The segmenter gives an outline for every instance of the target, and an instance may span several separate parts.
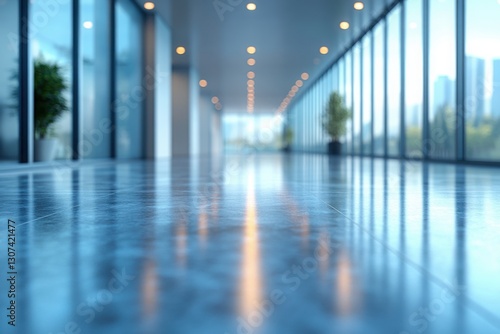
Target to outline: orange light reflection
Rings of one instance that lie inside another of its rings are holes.
[[[240,309],[241,315],[245,317],[258,306],[258,302],[262,300],[262,282],[260,266],[260,256],[258,230],[257,212],[255,194],[255,187],[254,174],[250,172],[248,183],[244,229],[242,269],[241,284]]]

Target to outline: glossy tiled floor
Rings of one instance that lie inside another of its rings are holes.
[[[227,157],[223,160],[178,160],[159,162],[133,162],[81,167],[71,170],[62,168],[21,174],[0,175],[1,228],[0,263],[2,312],[0,328],[2,333],[135,333],[202,334],[271,333],[275,334],[372,333],[500,333],[500,173],[499,169],[351,158],[337,159],[311,155],[263,155]],[[6,325],[6,238],[8,218],[16,220],[17,326],[14,330]]]

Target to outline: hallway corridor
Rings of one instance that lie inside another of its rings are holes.
[[[17,311],[17,333],[202,334],[285,334],[379,334],[447,333],[479,334],[500,333],[500,221],[498,214],[500,199],[500,173],[492,168],[351,157],[333,158],[323,155],[248,154],[216,160],[179,158],[155,162],[141,161],[101,163],[70,168],[35,169],[25,172],[0,175],[0,199],[2,215],[16,221]],[[2,267],[2,283],[6,281],[7,225],[5,220],[1,226],[0,262]],[[7,295],[0,296],[3,313],[0,331],[4,333]]]

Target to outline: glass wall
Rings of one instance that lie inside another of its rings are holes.
[[[372,60],[371,47],[372,47],[371,40],[371,34],[369,34],[363,39],[362,50],[362,125],[362,153],[366,155],[372,155],[372,89],[371,85],[372,75],[372,68],[371,64]]]
[[[19,126],[18,103],[18,89],[19,85],[18,74],[18,60],[19,56],[18,47],[19,35],[18,31],[19,21],[19,9],[18,1],[0,1],[0,35],[4,37],[0,41],[0,163],[8,161],[10,162],[19,160]]]
[[[143,72],[143,9],[132,0],[116,0],[115,31],[116,50],[112,50],[111,22],[110,1],[86,0],[74,1],[50,1],[42,0],[0,1],[0,34],[5,37],[0,41],[0,165],[20,162],[20,147],[33,149],[35,161],[43,160],[39,153],[48,148],[45,144],[55,144],[55,158],[64,160],[76,157],[85,159],[110,158],[114,150],[118,158],[143,158],[145,125],[143,107],[146,90]],[[52,122],[44,122],[48,117],[40,107],[44,102],[40,97],[40,93],[47,93],[46,78],[55,77],[43,74],[54,73],[57,68],[63,78],[61,83],[66,110]],[[29,69],[30,76],[28,85],[33,95],[33,104],[26,113],[33,114],[34,132],[34,143],[28,143],[29,137],[20,138],[20,121],[19,90],[21,77],[19,71],[21,67]],[[74,152],[73,132],[77,110],[73,110],[73,81],[79,79],[79,114],[81,130],[78,151]],[[29,44],[29,55],[19,53],[19,46],[22,39],[26,39]],[[23,3],[28,3],[29,18],[21,23]],[[116,81],[116,101],[111,101],[112,84]],[[79,29],[78,40],[73,39],[74,28]],[[115,66],[116,76],[111,78],[111,66]],[[116,143],[112,140],[113,128],[116,128]],[[79,55],[74,55],[75,45],[79,45]],[[79,22],[74,21],[74,13],[79,13]],[[73,63],[74,57],[79,56],[79,63]],[[116,59],[112,59],[112,51],[116,51]],[[112,124],[112,116],[116,116],[116,124]],[[74,11],[73,4],[78,4],[78,11]],[[18,30],[23,24],[23,32]],[[39,139],[49,139],[44,142]]]
[[[401,25],[401,8],[399,4],[387,17],[388,31],[387,41],[388,47],[387,62],[388,66],[387,70],[388,90],[387,94],[388,98],[387,134],[387,155],[392,156],[400,156],[400,134],[401,112],[401,33],[400,29]]]
[[[143,18],[142,13],[135,4],[128,0],[118,0],[116,4],[116,79],[117,85],[116,89],[118,100],[114,106],[116,115],[117,127],[117,156],[120,158],[141,158],[143,155],[143,131],[145,123],[144,118],[143,105],[145,92],[142,84],[143,80],[142,65],[142,48],[137,46],[142,45],[142,27]]]
[[[482,162],[500,162],[500,42],[500,4],[495,0],[480,1],[464,0],[465,22],[458,15],[457,0],[405,0],[404,5],[398,4],[364,36],[352,36],[361,40],[347,50],[327,72],[332,71],[334,87],[345,97],[346,106],[353,111],[353,118],[347,122],[344,153],[395,157],[428,158],[432,160],[457,160],[457,153],[467,161]],[[457,82],[457,66],[462,66],[457,60],[457,47],[463,44],[456,25],[465,26],[465,57],[463,67],[464,82]],[[325,89],[325,80],[319,80],[304,94],[306,98],[314,95],[317,89]],[[424,54],[424,31],[429,31],[428,54]],[[457,87],[465,87],[464,97],[457,95]],[[424,2],[428,3],[429,17],[424,17]],[[424,67],[424,59],[428,59],[428,73]],[[404,72],[402,76],[402,54],[404,54]],[[457,106],[457,97],[465,102]],[[464,141],[465,147],[456,144]],[[302,117],[307,118],[305,110]]]
[[[488,160],[500,161],[500,45],[499,41],[500,37],[500,4],[496,1],[474,1],[468,0],[466,7],[466,62],[465,77],[466,99],[466,158],[472,160]]]
[[[353,87],[352,74],[353,70],[352,57],[352,53],[348,52],[345,56],[345,101],[346,105],[349,109],[353,110],[353,105],[352,101],[353,99]],[[353,153],[353,123],[352,119],[347,121],[346,128],[345,153]]]
[[[38,0],[36,1],[30,1],[31,5],[30,12],[30,33],[33,59],[34,57],[35,64],[56,64],[61,67],[63,76],[67,86],[64,95],[67,101],[67,105],[70,110],[63,113],[53,125],[49,127],[47,137],[53,137],[57,139],[57,149],[56,158],[61,159],[71,159],[72,155],[72,119],[71,102],[72,96],[71,92],[72,74],[72,54],[73,50],[72,31],[72,2],[57,2],[57,6],[52,7],[47,5],[42,1]],[[35,134],[38,139],[43,136],[44,129],[35,126]],[[35,77],[37,77],[38,69],[39,67],[35,66]],[[35,82],[35,91],[45,87],[37,87]],[[36,107],[37,103],[35,100],[35,115],[37,114]]]
[[[429,28],[432,32],[429,37],[429,107],[429,138],[427,138],[425,147],[429,156],[433,158],[442,159],[446,159],[455,158],[456,126],[456,40],[456,8],[454,0],[445,0],[441,1],[430,1]]]
[[[339,66],[337,62],[333,67],[332,70],[332,92],[339,92]]]
[[[88,0],[80,0],[81,12],[81,18],[80,26],[83,64],[82,65],[82,100],[83,136],[80,146],[80,155],[85,158],[110,158],[111,150],[111,117],[109,104],[110,100],[110,91],[111,81],[110,74],[109,7],[108,1]]]
[[[374,77],[373,80],[374,84],[373,89],[374,99],[373,136],[374,144],[373,142],[374,155],[383,156],[385,153],[384,135],[385,131],[385,90],[384,86],[385,78],[385,60],[384,51],[385,47],[384,28],[384,20],[375,27],[373,32],[374,44],[373,73]]]
[[[309,95],[304,98],[304,108],[301,117],[301,124],[305,125],[303,130],[302,141],[302,150],[311,149],[308,147],[309,135],[310,131],[311,131],[310,127],[306,125],[308,120],[310,119],[310,114],[313,109],[312,100],[312,91],[311,94],[307,94]]]
[[[352,80],[353,84],[352,116],[353,130],[353,144],[352,149],[354,154],[361,154],[361,109],[362,105],[361,92],[361,47],[360,42],[354,46],[353,51],[353,76]]]
[[[406,15],[405,38],[406,57],[405,64],[405,120],[406,150],[406,157],[419,158],[423,157],[422,143],[423,123],[423,60],[423,5],[422,0],[407,0],[405,8]]]
[[[326,80],[325,86],[325,90],[323,98],[323,108],[320,112],[324,113],[328,104],[329,99],[330,101],[330,96],[334,91],[338,91],[339,88],[338,67],[339,66],[335,65],[330,69],[330,73]],[[325,130],[321,127],[322,136],[321,137],[322,147],[321,151],[326,153],[327,148],[327,144],[330,140]]]
[[[338,90],[339,94],[343,97],[344,101],[346,100],[345,79],[345,62],[344,58],[341,58],[338,63],[338,77],[339,75],[338,82],[339,87]],[[348,131],[344,137],[343,136],[342,142],[344,143],[345,153],[349,153],[348,140],[349,136],[349,132]]]

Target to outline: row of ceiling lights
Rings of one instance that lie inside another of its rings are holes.
[[[247,74],[247,113],[254,113],[255,101],[255,72],[249,71]],[[250,46],[246,48],[249,55],[253,55],[257,52],[256,47]],[[257,8],[256,4],[252,3],[248,3],[246,7],[249,11],[253,11]],[[247,65],[251,67],[255,65],[257,61],[251,57],[247,61]]]
[[[247,111],[248,113],[252,113],[254,112],[255,100],[255,72],[251,71],[250,70],[247,74]],[[250,55],[254,55],[256,52],[256,48],[253,46],[249,46],[247,49],[247,53]],[[256,64],[256,60],[254,58],[250,57],[247,61],[248,66],[252,67]],[[248,4],[247,7],[248,9]]]
[[[254,81],[255,73],[250,71],[247,75],[248,79],[247,96],[248,100],[248,111],[253,113],[254,105]],[[221,110],[222,106],[218,97],[214,96],[211,100],[217,110]],[[148,1],[144,3],[144,8],[147,10],[153,10],[155,7],[155,3]],[[178,46],[176,49],[176,53],[183,56],[186,52],[186,48],[183,46]],[[249,11],[254,11],[257,7],[255,3],[248,3],[246,7]],[[199,82],[199,86],[202,88],[207,88],[208,84],[207,80],[201,79]],[[246,51],[250,54],[254,54],[256,51],[255,47],[248,47]],[[255,59],[251,58],[246,62],[250,66],[255,66]],[[89,29],[92,28],[92,22],[84,22],[84,27]]]
[[[247,73],[248,82],[247,80],[247,111],[252,114],[254,110],[255,88],[255,74],[252,70]],[[222,110],[222,105],[218,97],[214,96],[211,100],[216,110]],[[176,49],[176,54],[182,55],[186,53],[186,49],[182,46],[178,46]],[[247,47],[247,52],[251,55],[256,54],[256,48],[252,46]],[[256,10],[257,6],[253,3],[248,3],[246,7],[250,11]],[[199,83],[200,87],[205,88],[208,86],[208,82],[203,78]],[[246,63],[250,66],[254,66],[256,62],[254,58],[249,58]]]
[[[292,99],[293,99],[303,85],[305,81],[309,79],[309,74],[305,72],[301,74],[301,79],[297,80],[290,90],[287,96],[282,102],[279,107],[278,110],[279,113],[283,113],[287,108]]]
[[[303,85],[303,81],[307,80],[309,77],[308,73],[302,73],[301,78],[303,80],[297,80],[290,90],[288,94],[285,98],[280,105],[278,109],[278,113],[283,113],[287,108],[290,103],[295,96]],[[364,3],[359,1],[354,3],[354,9],[360,11],[364,9]],[[349,22],[345,21],[341,21],[339,27],[343,30],[348,30],[350,26]],[[326,46],[321,46],[319,49],[320,54],[325,55],[329,53],[329,48]]]
[[[255,86],[255,74],[252,70],[247,73],[248,82],[247,80],[247,109],[251,114],[254,110]],[[279,112],[284,112],[291,101],[298,91],[303,85],[303,80],[307,80],[309,76],[306,72],[301,75],[302,80],[297,80],[295,84],[292,87],[287,96],[280,105]],[[221,110],[222,106],[219,101],[219,97],[213,96],[212,102],[217,110]],[[364,10],[364,2],[359,1],[354,3],[354,10]],[[144,8],[147,10],[153,10],[156,5],[152,2],[149,1],[144,3]],[[176,53],[183,56],[186,52],[185,47],[179,45],[176,49]],[[248,11],[254,11],[258,8],[255,3],[248,3],[246,7]],[[347,21],[342,21],[339,25],[341,29],[345,30],[349,29],[350,25]],[[327,46],[321,46],[319,52],[323,55],[328,54],[329,50]],[[251,55],[256,54],[256,48],[253,46],[249,46],[246,51]],[[205,88],[208,86],[208,82],[203,78],[199,83],[200,87]],[[256,62],[254,58],[249,58],[246,63],[250,66],[254,66]],[[89,29],[93,26],[92,22],[84,22],[84,27]]]

